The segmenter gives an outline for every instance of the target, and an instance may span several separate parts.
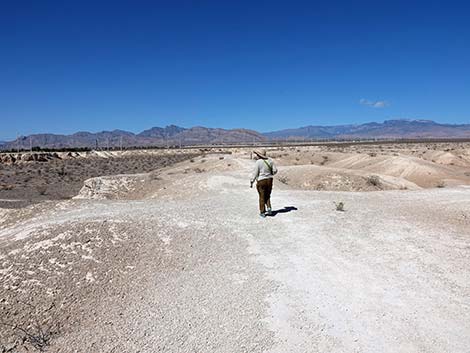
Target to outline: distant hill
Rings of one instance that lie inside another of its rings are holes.
[[[122,130],[104,131],[96,133],[84,132],[78,132],[70,135],[50,134],[46,133],[42,134],[35,134],[21,137],[16,140],[4,143],[0,148],[4,150],[17,149],[29,149],[31,146],[45,148],[102,148],[123,146],[124,147],[180,145],[193,145],[205,144],[265,141],[266,137],[255,131],[243,129],[236,129],[230,130],[214,128],[194,127],[189,129],[171,125],[164,128],[158,127],[154,127],[137,134]]]
[[[188,145],[231,143],[247,143],[271,140],[297,139],[301,138],[314,139],[365,139],[376,138],[380,139],[391,138],[470,138],[470,124],[462,124],[458,125],[437,123],[429,120],[389,120],[382,123],[374,122],[356,125],[318,126],[308,126],[295,129],[288,129],[261,134],[253,130],[239,129],[225,130],[227,129],[199,127],[184,128],[173,125],[163,127],[154,127],[136,134],[122,130],[104,131],[96,133],[84,132],[79,132],[69,135],[47,134],[37,134],[21,137],[17,140],[8,142],[0,143],[0,149],[7,150],[19,148],[28,150],[31,146],[45,148],[95,148],[120,147],[143,147],[147,146]]]
[[[187,129],[173,125],[171,125],[164,128],[158,127],[152,127],[151,129],[145,130],[137,135],[137,136],[147,138],[152,138],[167,139],[173,137]]]
[[[367,138],[380,138],[378,139],[390,138],[470,138],[470,124],[452,125],[454,124],[442,124],[427,120],[389,120],[382,123],[375,122],[356,125],[318,126],[308,126],[295,129],[289,129],[265,133],[263,135],[270,139],[308,138],[309,139],[344,139]]]

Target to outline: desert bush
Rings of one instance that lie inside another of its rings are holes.
[[[161,180],[160,175],[159,177],[159,172],[157,171],[153,171],[149,173],[149,179],[152,180]]]
[[[0,352],[17,352],[19,347],[29,351],[36,351],[43,352],[47,350],[53,337],[59,334],[59,324],[57,319],[50,317],[46,320],[44,317],[45,312],[38,312],[36,307],[28,303],[17,302],[25,308],[29,308],[29,319],[25,320],[20,319],[20,322],[11,322],[7,321],[3,318],[0,318],[0,329],[7,337],[16,338],[14,343],[10,344],[7,348],[4,344],[0,343]]]
[[[279,176],[278,179],[280,182],[287,185],[289,180],[287,177],[283,176]]]
[[[436,185],[437,188],[444,188],[445,186],[445,182],[443,181],[439,181]]]
[[[60,167],[57,173],[58,173],[58,175],[62,177],[66,175],[65,166],[64,165],[60,166]]]
[[[10,184],[6,184],[8,185],[2,185],[0,186],[0,190],[10,190],[14,189],[14,185]]]
[[[45,195],[47,191],[48,186],[43,184],[41,185],[36,186],[36,189],[40,195]]]
[[[21,339],[24,343],[28,344],[33,347],[36,351],[44,352],[49,345],[51,339],[54,334],[53,330],[47,327],[42,327],[37,325],[35,326],[26,328],[22,328],[17,326],[15,327],[18,332],[17,334]]]
[[[343,212],[345,211],[344,206],[344,202],[334,202],[336,210],[337,211]]]
[[[367,182],[368,184],[376,187],[380,187],[381,186],[381,182],[379,177],[375,175],[372,175],[367,177]]]

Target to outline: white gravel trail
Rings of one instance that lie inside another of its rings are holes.
[[[273,196],[273,208],[294,207],[298,209],[263,220],[254,218],[256,199],[242,188],[243,183],[223,182],[217,177],[223,189],[230,192],[229,211],[232,229],[250,242],[250,249],[269,277],[278,285],[268,298],[270,304],[269,315],[265,320],[275,335],[271,352],[470,352],[470,192],[467,188],[405,192],[346,193],[275,190]],[[347,212],[336,212],[333,201],[344,201]],[[459,216],[464,216],[462,222],[456,222]]]
[[[33,224],[54,223],[65,217],[77,222],[94,218],[126,222],[142,240],[134,271],[129,276],[129,289],[123,290],[122,297],[106,297],[80,328],[54,341],[56,351],[143,352],[393,352],[470,353],[470,188],[356,193],[293,191],[276,184],[272,199],[274,209],[285,209],[273,217],[262,219],[258,216],[256,191],[248,187],[248,177],[251,161],[234,159],[237,170],[194,174],[173,185],[176,198],[170,199],[171,190],[166,190],[166,197],[135,201],[75,201],[38,220],[27,221],[29,233]],[[21,225],[3,231],[10,237],[19,236]],[[346,212],[336,212],[333,201],[344,201]]]

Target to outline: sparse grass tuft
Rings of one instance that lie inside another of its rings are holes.
[[[334,202],[336,209],[336,211],[344,212],[345,211],[344,206],[344,202]]]

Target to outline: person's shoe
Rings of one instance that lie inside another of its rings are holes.
[[[272,214],[272,210],[273,209],[269,208],[268,207],[266,215],[267,214],[268,216],[272,216],[273,212]]]
[[[264,213],[260,213],[260,217],[265,218],[266,216],[266,214]]]

